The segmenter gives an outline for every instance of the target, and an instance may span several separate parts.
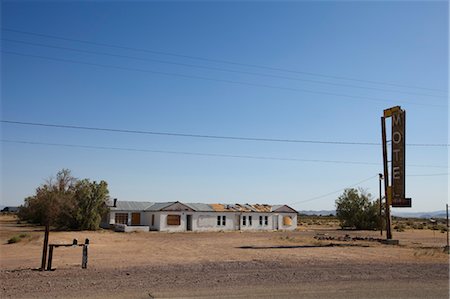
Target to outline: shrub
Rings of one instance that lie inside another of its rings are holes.
[[[21,241],[21,238],[18,236],[14,236],[12,237],[8,240],[8,244],[10,244],[17,243]]]

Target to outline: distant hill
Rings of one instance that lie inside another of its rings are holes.
[[[392,213],[394,216],[406,218],[446,218],[446,211],[444,210],[438,210],[440,211],[428,212],[399,212],[395,211]]]
[[[440,211],[426,212],[401,212],[393,211],[392,214],[394,216],[406,218],[446,218],[446,211],[444,210],[438,210]],[[297,212],[300,214],[307,215],[327,216],[331,214],[336,216],[336,211],[334,210],[302,210]]]
[[[300,214],[307,215],[318,215],[327,216],[331,214],[334,215],[336,215],[336,211],[334,210],[302,210],[297,212]]]

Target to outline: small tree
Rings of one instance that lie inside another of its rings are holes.
[[[64,169],[57,173],[56,178],[49,179],[42,185],[36,189],[36,194],[25,199],[25,203],[19,209],[19,218],[26,221],[43,225],[51,225],[61,229],[86,229],[91,230],[98,229],[100,224],[101,218],[107,211],[106,201],[109,199],[107,185],[104,180],[99,183],[91,182],[87,179],[79,180],[71,176],[70,170]]]
[[[336,200],[336,215],[340,222],[341,227],[350,227],[361,230],[364,229],[374,229],[379,228],[380,223],[379,212],[379,206],[377,202],[371,202],[371,194],[370,194],[361,189],[350,188],[345,190],[343,194]]]
[[[82,229],[93,230],[98,228],[100,224],[103,215],[107,213],[107,206],[104,204],[109,197],[109,193],[106,181],[101,181],[100,183],[92,182],[86,179],[85,179],[78,182],[75,188],[75,198],[77,205],[76,217],[78,229]]]

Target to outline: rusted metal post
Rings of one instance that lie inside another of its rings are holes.
[[[42,257],[41,266],[40,270],[42,271],[46,270],[45,269],[47,258],[48,245],[49,233],[49,223],[48,220],[45,226],[45,231],[43,247]]]
[[[384,174],[385,201],[386,228],[386,232],[387,238],[388,240],[392,239],[391,224],[390,207],[390,203],[389,201],[390,197],[388,193],[389,193],[389,182],[388,165],[387,146],[386,133],[386,129],[385,116],[381,117],[382,137],[383,162]]]
[[[51,271],[52,264],[52,260],[54,247],[53,245],[50,245],[49,248],[48,262],[47,265],[47,271]]]

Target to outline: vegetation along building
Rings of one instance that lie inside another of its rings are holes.
[[[109,212],[102,225],[104,227],[114,227],[116,230],[128,232],[133,231],[162,231],[171,232],[194,231],[256,231],[279,230],[294,230],[297,226],[297,211],[287,205],[245,204],[215,204],[193,203],[169,202],[158,203],[148,202],[120,201],[114,200]]]

